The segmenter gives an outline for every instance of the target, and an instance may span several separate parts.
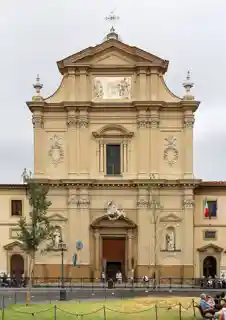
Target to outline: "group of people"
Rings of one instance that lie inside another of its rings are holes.
[[[25,287],[26,285],[26,281],[24,277],[23,276],[19,277],[19,278],[14,275],[11,277],[5,273],[1,273],[3,274],[0,274],[0,286],[3,287]]]
[[[224,320],[226,320],[226,297],[224,292],[223,292],[220,294],[215,296],[214,298],[210,296],[203,293],[200,297],[200,304],[199,306],[204,316],[210,315],[211,316],[215,319]]]

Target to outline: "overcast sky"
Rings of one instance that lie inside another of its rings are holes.
[[[0,102],[1,106],[0,129],[0,183],[18,183],[24,167],[32,168],[33,158],[33,138],[31,120],[31,116],[24,102],[30,100],[33,94],[32,86],[38,72],[44,85],[43,92],[45,96],[53,93],[60,83],[60,76],[55,62],[88,46],[100,43],[110,27],[108,22],[103,18],[116,8],[116,14],[120,16],[120,20],[117,24],[117,30],[125,43],[137,46],[170,61],[169,69],[166,79],[168,85],[173,92],[179,95],[183,94],[182,83],[189,68],[192,73],[192,79],[195,83],[194,92],[196,98],[202,102],[196,116],[196,121],[194,133],[194,151],[195,173],[196,177],[208,180],[226,180],[226,65],[226,0],[143,0],[137,1],[130,0],[0,0]]]

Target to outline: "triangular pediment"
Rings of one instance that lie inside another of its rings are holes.
[[[54,221],[59,222],[63,221],[61,222],[66,221],[68,220],[59,213],[55,213],[57,214],[53,214],[48,217],[49,221]]]
[[[200,252],[222,252],[223,250],[223,248],[217,245],[211,243],[209,244],[204,246],[197,249]]]
[[[97,67],[101,65],[107,66],[124,65],[131,65],[136,66],[143,65],[151,67],[152,66],[158,67],[162,69],[163,73],[166,72],[168,65],[168,61],[162,59],[150,53],[133,46],[130,46],[119,41],[113,39],[104,42],[94,47],[89,47],[62,60],[57,62],[59,70],[62,74],[69,68],[87,66],[91,67],[95,66]]]
[[[19,249],[23,249],[22,243],[16,240],[17,241],[9,242],[11,243],[4,245],[6,246],[3,246],[4,249],[9,251],[16,248],[17,246]]]
[[[96,219],[91,225],[92,228],[130,228],[136,228],[136,224],[134,223],[129,219],[125,217],[121,217],[116,220],[110,220],[107,214]]]
[[[181,217],[180,219],[177,215],[173,214],[169,214],[169,215],[161,217],[160,220],[162,222],[179,222],[181,221]]]

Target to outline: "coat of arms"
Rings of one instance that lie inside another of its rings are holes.
[[[121,217],[125,217],[125,213],[124,210],[120,209],[117,208],[116,203],[115,205],[113,201],[109,201],[111,202],[108,202],[107,206],[107,210],[106,215],[108,216],[109,220],[116,220],[120,218]]]

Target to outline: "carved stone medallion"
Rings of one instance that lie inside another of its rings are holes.
[[[60,142],[61,138],[59,136],[55,135],[50,139],[52,144],[51,145],[49,151],[49,155],[52,159],[52,162],[55,166],[59,164],[62,160],[64,156],[64,153],[62,145]]]
[[[176,163],[179,157],[179,153],[176,147],[176,138],[172,136],[170,136],[165,139],[166,144],[165,145],[166,147],[164,151],[164,160],[171,166]]]

